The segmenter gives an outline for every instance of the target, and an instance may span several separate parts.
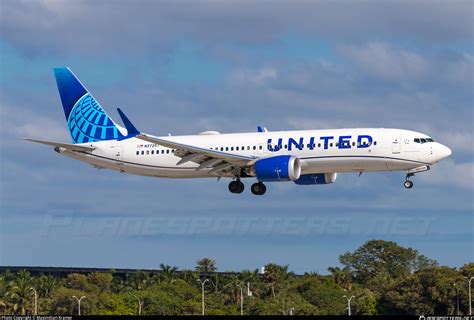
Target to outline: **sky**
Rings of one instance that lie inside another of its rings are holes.
[[[325,274],[329,266],[339,266],[338,255],[354,250],[370,239],[385,239],[416,250],[446,266],[459,267],[474,260],[474,111],[474,5],[472,1],[185,1],[54,1],[50,0],[30,1],[4,0],[0,2],[0,265],[71,266],[118,268],[158,268],[160,263],[193,269],[198,258],[215,258],[219,271],[255,269],[271,262],[286,265],[297,274],[314,271]],[[424,132],[452,149],[453,155],[426,172],[415,175],[413,189],[403,189],[404,172],[339,174],[335,184],[319,186],[298,186],[291,183],[268,183],[266,196],[253,196],[247,189],[242,195],[229,194],[226,179],[174,180],[132,176],[104,170],[58,155],[48,147],[19,140],[26,137],[70,142],[52,70],[56,66],[69,66],[114,120],[120,120],[115,109],[120,107],[141,131],[156,135],[196,134],[203,131],[254,132],[259,125],[275,130],[369,127],[394,127]]]

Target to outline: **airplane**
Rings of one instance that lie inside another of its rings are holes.
[[[156,136],[139,131],[121,109],[117,108],[124,127],[114,122],[68,67],[54,68],[54,73],[72,142],[72,144],[28,138],[24,140],[51,146],[60,154],[90,164],[99,169],[109,169],[125,173],[153,177],[176,178],[231,178],[228,188],[231,193],[240,194],[246,189],[242,181],[246,178],[256,178],[257,182],[251,185],[251,192],[255,195],[263,195],[266,191],[266,182],[293,182],[298,185],[321,185],[335,183],[338,173],[356,172],[360,175],[365,172],[406,171],[404,186],[409,189],[413,187],[412,177],[417,173],[428,171],[432,165],[450,156],[452,152],[448,147],[435,141],[428,135],[413,131],[400,129],[368,128],[285,131],[271,131],[259,126],[257,132],[222,134],[216,131],[205,131],[196,135],[166,136]]]

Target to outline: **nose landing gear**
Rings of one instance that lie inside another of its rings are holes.
[[[413,183],[410,179],[413,175],[414,177],[414,173],[408,173],[406,176],[405,182],[404,183],[404,187],[408,189],[412,188],[413,187]]]

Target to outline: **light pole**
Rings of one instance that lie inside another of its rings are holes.
[[[240,314],[242,317],[243,313],[243,288],[239,285],[236,286],[240,289]]]
[[[294,312],[294,307],[290,307],[292,308],[289,308],[289,315],[292,316]]]
[[[141,299],[141,298],[131,292],[129,292],[129,294],[136,298],[138,301],[138,314],[140,317],[142,308],[144,302]]]
[[[208,279],[203,280],[205,281],[201,281],[200,279],[196,280],[201,284],[202,290],[202,314],[204,317],[205,313],[205,294],[204,287],[206,282],[210,280]]]
[[[32,287],[29,289],[32,290],[34,294],[34,315],[38,315],[37,302],[37,291]]]
[[[82,299],[86,298],[86,296],[81,296],[81,298],[77,298],[76,296],[71,296],[76,299],[78,303],[78,314],[80,317],[81,313],[81,303]]]
[[[347,305],[348,313],[349,317],[351,314],[351,302],[352,298],[354,298],[353,294],[349,299],[346,295],[342,296],[347,299],[348,307]]]
[[[457,311],[456,315],[459,315],[459,291],[457,285],[457,283],[454,283],[453,286],[455,287],[456,291],[456,295],[457,307]]]
[[[465,277],[464,277],[467,281],[468,279],[469,291],[469,314],[471,317],[472,313],[472,304],[471,287],[471,283],[474,278],[474,277],[469,278]]]

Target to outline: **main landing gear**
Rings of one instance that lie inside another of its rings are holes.
[[[252,184],[251,188],[251,192],[255,195],[261,195],[265,194],[266,190],[266,186],[261,182],[257,182],[257,183]]]
[[[239,194],[243,192],[245,188],[244,184],[239,180],[235,180],[230,182],[228,187],[230,192]]]
[[[243,192],[245,188],[244,184],[239,180],[241,179],[236,179],[238,180],[231,181],[228,186],[229,192],[239,194]],[[251,192],[255,195],[261,195],[265,194],[266,190],[266,186],[261,182],[258,182],[251,185]]]
[[[414,173],[408,173],[406,176],[405,182],[404,183],[404,187],[408,189],[412,188],[413,187],[413,183],[410,179],[413,175],[414,177]]]

